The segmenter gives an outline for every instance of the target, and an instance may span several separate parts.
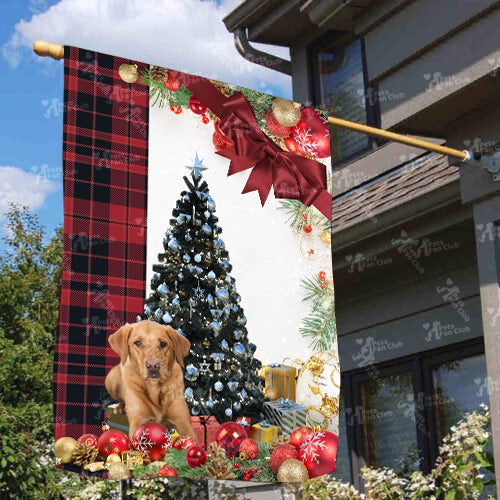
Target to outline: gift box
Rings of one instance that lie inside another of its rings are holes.
[[[306,425],[306,409],[297,403],[289,399],[281,398],[278,400],[264,403],[264,413],[268,420],[278,426],[281,433],[286,435],[290,435],[294,429],[302,425]]]
[[[129,428],[129,424],[128,419],[126,414],[119,412],[120,405],[117,403],[113,404],[107,406],[107,423],[111,429],[117,429],[123,432],[128,436]]]
[[[238,423],[245,428],[248,437],[250,437],[251,419],[246,417],[237,417],[236,422]]]
[[[277,363],[262,367],[265,380],[265,396],[272,400],[276,400],[282,397],[295,400],[296,392],[296,369],[291,366],[282,365]]]
[[[198,416],[196,417],[191,417],[192,426],[197,436],[199,444],[207,447],[209,443],[215,441],[215,437],[218,429],[221,426],[213,416]]]
[[[278,436],[278,426],[271,424],[265,420],[257,424],[251,425],[251,438],[260,443],[266,442],[267,443],[272,443]]]

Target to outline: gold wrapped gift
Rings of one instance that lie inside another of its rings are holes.
[[[265,378],[265,396],[272,400],[276,400],[282,398],[287,398],[295,401],[296,393],[296,370],[293,366],[288,366],[276,363],[263,367],[263,375]]]
[[[271,444],[278,436],[279,428],[275,425],[270,424],[265,420],[257,424],[252,425],[251,430],[251,438],[260,443],[266,442]]]

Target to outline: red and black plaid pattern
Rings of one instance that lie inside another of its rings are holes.
[[[110,398],[104,387],[105,374],[118,362],[117,356],[107,345],[107,337],[126,322],[135,322],[138,314],[142,313],[145,294],[148,139],[148,114],[149,98],[148,87],[139,83],[127,84],[120,78],[118,70],[122,63],[137,64],[139,71],[145,68],[143,64],[87,50],[65,47],[64,133],[63,140],[64,194],[64,250],[58,335],[55,353],[53,388],[54,402],[55,437],[70,436],[77,438],[84,433],[100,433],[105,407]]]

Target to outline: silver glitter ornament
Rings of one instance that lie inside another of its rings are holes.
[[[172,317],[171,316],[167,311],[162,317],[163,322],[167,324],[168,324],[172,321]]]
[[[161,297],[166,297],[169,291],[169,290],[168,286],[164,283],[163,283],[158,286],[157,290]]]
[[[168,248],[174,252],[178,252],[180,249],[181,248],[179,243],[174,239],[173,239],[168,242]]]
[[[185,379],[191,382],[197,380],[199,373],[198,369],[192,364],[190,364],[186,366]]]

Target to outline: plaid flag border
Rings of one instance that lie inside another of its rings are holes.
[[[64,249],[58,331],[54,363],[53,388],[55,438],[70,436],[76,438],[85,433],[100,434],[105,407],[110,398],[104,387],[105,373],[120,360],[107,345],[107,337],[126,322],[135,322],[137,315],[142,313],[145,294],[149,95],[148,87],[139,83],[127,84],[119,76],[118,69],[122,63],[137,64],[139,73],[145,68],[145,64],[73,47],[65,47],[64,84],[63,172],[64,178]]]

